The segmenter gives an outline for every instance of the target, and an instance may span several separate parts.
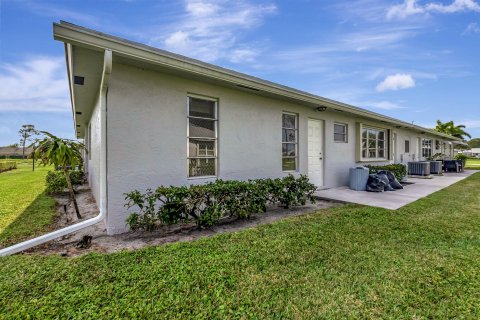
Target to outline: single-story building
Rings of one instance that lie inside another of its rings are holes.
[[[480,148],[472,148],[468,150],[463,150],[461,153],[466,155],[469,156],[480,158]]]
[[[19,158],[23,157],[23,149],[22,147],[14,146],[7,146],[5,147],[0,147],[0,159],[9,158]],[[26,147],[25,150],[25,156],[27,157],[33,152],[33,148]]]
[[[437,153],[453,156],[453,145],[458,139],[429,129],[363,109],[183,56],[64,22],[54,23],[54,39],[64,42],[74,124],[78,138],[83,138],[89,151],[84,162],[93,193],[101,210],[106,213],[106,227],[109,235],[126,231],[125,193],[135,189],[154,188],[161,185],[183,185],[203,183],[217,179],[241,179],[279,177],[289,174],[306,174],[317,187],[335,187],[348,184],[348,168],[364,164],[403,163],[422,160]]]

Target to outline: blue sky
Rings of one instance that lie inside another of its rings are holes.
[[[65,137],[74,137],[64,59],[63,44],[52,39],[52,22],[63,20],[209,62],[333,99],[348,103],[428,127],[433,127],[437,119],[465,124],[473,137],[480,137],[480,1],[468,0],[427,1],[403,0],[316,1],[190,0],[180,1],[118,0],[44,1],[0,0],[0,145],[18,142],[17,131],[22,124],[31,123],[41,130],[46,130]]]

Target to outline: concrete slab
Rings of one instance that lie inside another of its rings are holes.
[[[378,193],[352,190],[347,187],[342,187],[319,190],[317,190],[315,194],[318,198],[338,201],[348,203],[352,203],[384,208],[394,210],[398,209],[408,204],[462,180],[479,171],[473,170],[465,170],[464,172],[458,173],[446,173],[442,176],[435,176],[431,179],[409,178],[408,182],[414,183],[407,185],[401,190]]]

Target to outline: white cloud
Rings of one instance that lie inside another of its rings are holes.
[[[59,112],[70,111],[70,103],[68,89],[68,84],[64,67],[64,58],[58,57],[37,57],[20,63],[14,64],[6,64],[0,65],[0,111],[27,111],[50,112]]]
[[[365,105],[370,106],[377,109],[387,110],[402,109],[405,107],[400,106],[397,104],[387,101],[381,101],[379,102],[370,102],[365,104]]]
[[[234,63],[246,62],[250,62],[254,60],[257,57],[258,53],[256,50],[248,48],[238,48],[240,49],[235,49],[231,52],[230,53],[229,60]]]
[[[426,11],[436,11],[442,13],[452,13],[469,11],[480,12],[480,5],[476,1],[472,0],[454,0],[451,4],[447,5],[436,3],[430,3],[425,5]]]
[[[415,81],[411,75],[409,74],[403,74],[397,73],[399,74],[390,75],[385,78],[382,82],[377,85],[376,90],[380,92],[391,90],[407,89],[415,86]]]
[[[412,15],[423,13],[426,11],[423,7],[417,5],[416,0],[406,0],[401,4],[395,5],[389,8],[387,12],[387,19],[398,18],[402,19]]]
[[[237,63],[252,60],[258,53],[258,49],[255,50],[251,48],[245,49],[246,45],[239,38],[248,30],[261,25],[266,16],[275,12],[276,8],[273,4],[263,5],[249,2],[245,0],[236,1],[230,0],[187,0],[184,7],[185,13],[179,16],[175,23],[167,27],[168,33],[160,36],[155,36],[150,39],[153,44],[161,44],[169,50],[210,62],[222,59]]]
[[[470,23],[462,34],[473,33],[480,33],[480,27],[477,23],[473,22],[471,23]]]
[[[387,19],[392,19],[396,18],[400,19],[404,19],[410,16],[421,14],[436,13],[446,13],[444,14],[452,13],[473,11],[474,12],[480,12],[480,4],[473,0],[455,0],[447,5],[439,3],[433,2],[428,3],[423,5],[418,4],[416,0],[404,0],[404,2],[390,7],[387,11],[386,15]]]
[[[23,4],[28,8],[35,14],[37,15],[49,17],[51,19],[71,20],[73,22],[91,25],[98,26],[104,21],[94,16],[80,12],[77,10],[72,10],[64,8],[60,6],[48,4],[44,2],[40,4],[36,2],[32,1],[27,1]]]
[[[194,16],[209,16],[214,14],[220,10],[220,8],[217,4],[213,3],[209,3],[204,1],[191,1],[187,2],[186,7],[187,12],[188,12]]]

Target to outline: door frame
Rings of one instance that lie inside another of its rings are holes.
[[[309,149],[308,142],[309,144],[308,137],[308,126],[310,121],[315,121],[320,122],[321,126],[321,140],[320,138],[322,145],[321,149],[322,155],[322,162],[321,166],[322,168],[321,181],[321,185],[316,186],[321,188],[325,186],[325,159],[326,161],[325,146],[326,141],[325,138],[325,120],[316,118],[308,117],[307,120],[307,135],[306,133],[307,141],[307,157],[306,155],[307,163],[307,175],[308,177],[309,168],[308,157]]]

